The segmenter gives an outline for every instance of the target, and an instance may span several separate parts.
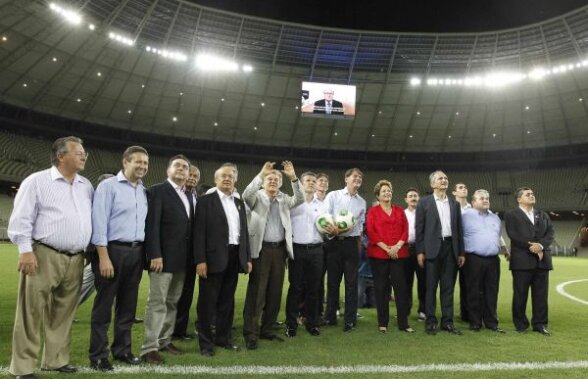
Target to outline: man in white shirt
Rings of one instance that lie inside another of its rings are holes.
[[[78,173],[84,169],[88,154],[84,150],[81,139],[71,136],[57,139],[52,146],[52,167],[32,174],[23,181],[16,196],[8,227],[8,235],[11,241],[18,246],[19,254],[18,267],[20,277],[12,344],[12,355],[10,373],[18,377],[33,379],[39,352],[43,348],[41,365],[43,370],[58,371],[64,373],[75,373],[78,369],[69,363],[70,356],[71,328],[81,286],[84,260],[84,251],[89,244],[92,232],[91,216],[93,188],[90,182]],[[41,321],[44,325],[44,345],[41,346]]]
[[[141,358],[144,362],[152,364],[162,364],[162,358],[158,351],[163,351],[175,355],[179,354],[180,350],[170,342],[176,317],[177,303],[182,293],[185,275],[187,256],[192,254],[192,226],[194,214],[194,205],[192,193],[186,193],[184,187],[189,174],[190,166],[189,160],[184,155],[177,155],[168,160],[167,178],[165,182],[152,186],[148,192],[148,211],[146,221],[146,227],[145,250],[148,261],[150,285],[145,314],[145,322],[144,341],[141,350]]]
[[[410,258],[403,260],[405,269],[405,277],[407,280],[407,288],[409,292],[409,314],[413,304],[412,299],[414,279],[416,274],[417,280],[418,306],[418,319],[424,321],[426,317],[425,314],[425,297],[426,289],[425,270],[418,265],[415,237],[415,224],[416,208],[420,197],[417,188],[409,188],[406,193],[405,200],[407,207],[405,211],[409,226],[408,248],[409,248]]]
[[[290,211],[292,225],[294,257],[288,261],[289,273],[289,284],[286,309],[286,335],[293,338],[296,334],[297,320],[300,310],[300,302],[303,298],[304,305],[303,313],[306,318],[306,329],[313,336],[320,336],[319,291],[323,269],[324,256],[323,245],[323,238],[315,226],[315,221],[320,215],[328,212],[326,204],[318,199],[315,193],[316,175],[312,172],[306,172],[301,175],[301,180],[304,191],[305,201]]]

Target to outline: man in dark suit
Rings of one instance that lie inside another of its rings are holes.
[[[314,103],[313,113],[318,114],[326,114],[343,115],[344,111],[343,104],[339,101],[333,99],[334,93],[334,89],[325,89],[323,93],[324,95],[324,99],[319,100]]]
[[[453,320],[453,303],[455,279],[458,267],[462,267],[465,262],[465,255],[462,231],[461,212],[459,203],[447,196],[448,178],[442,171],[435,171],[430,176],[430,183],[434,194],[423,197],[417,205],[415,219],[415,234],[418,264],[425,268],[426,280],[426,333],[432,335],[436,334],[438,321],[435,314],[437,286],[440,286],[440,299],[442,315],[440,328],[452,334],[461,335],[461,331],[454,327]]]
[[[194,335],[188,332],[189,315],[192,304],[196,278],[195,265],[193,259],[193,254],[189,253],[187,257],[183,290],[177,305],[177,311],[174,329],[172,337],[184,340],[191,340]],[[192,199],[195,208],[197,201],[197,187],[200,180],[200,170],[192,163],[190,167],[189,175],[184,187],[186,191]]]
[[[197,204],[194,224],[199,226],[194,231],[194,257],[196,265],[196,272],[199,277],[199,296],[197,304],[197,323],[200,351],[203,356],[214,356],[214,345],[233,351],[239,350],[238,346],[234,345],[231,334],[234,312],[234,298],[239,272],[248,273],[252,270],[245,207],[244,203],[233,195],[236,180],[234,168],[225,165],[215,172],[216,191],[202,197]],[[216,319],[216,332],[213,339],[211,328],[212,319]]]
[[[525,314],[529,289],[531,287],[532,305],[532,318],[531,323],[534,330],[546,336],[551,335],[547,329],[548,319],[548,285],[549,271],[553,269],[550,246],[554,239],[554,230],[550,218],[545,212],[534,209],[535,197],[531,188],[523,187],[516,190],[516,199],[519,206],[506,212],[504,217],[506,230],[511,242],[511,249],[510,268],[513,278],[513,299],[512,308],[514,325],[518,332],[524,333],[529,326],[529,321]]]
[[[152,364],[162,364],[162,359],[158,351],[164,351],[175,355],[181,352],[170,342],[176,317],[177,303],[182,293],[185,276],[185,268],[187,257],[191,253],[192,241],[192,226],[194,211],[194,205],[192,194],[184,192],[184,186],[189,174],[190,162],[184,155],[177,155],[168,160],[167,175],[167,181],[155,185],[148,191],[148,210],[146,224],[145,250],[149,269],[150,286],[148,299],[145,312],[144,337],[144,342],[141,349],[141,357],[143,361]]]

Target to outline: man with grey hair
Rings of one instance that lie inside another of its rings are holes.
[[[292,186],[293,196],[287,195],[280,191],[282,184],[282,173],[274,168],[274,162],[265,162],[260,172],[245,189],[243,193],[243,198],[251,210],[251,215],[249,228],[252,263],[252,269],[248,284],[243,314],[244,324],[243,331],[247,349],[255,349],[259,338],[271,340],[282,340],[270,330],[276,320],[280,309],[286,261],[287,257],[294,258],[292,243],[292,226],[290,216],[290,210],[303,202],[304,198],[300,182],[296,176],[293,164],[289,160],[282,163],[284,171]]]
[[[501,221],[498,216],[489,210],[490,204],[489,192],[483,189],[478,189],[472,196],[472,208],[465,211],[462,215],[464,242],[464,246],[467,258],[466,263],[463,268],[468,297],[467,301],[470,329],[476,332],[480,331],[482,324],[488,329],[500,333],[505,333],[498,325],[497,306],[500,272],[500,260],[498,255],[502,250],[507,256],[506,249],[500,245],[501,227]]]
[[[215,172],[215,191],[200,198],[196,206],[193,250],[196,272],[199,277],[199,294],[197,306],[198,319],[197,323],[200,351],[202,355],[210,357],[214,355],[214,345],[219,346],[227,350],[236,351],[240,349],[232,340],[232,330],[235,302],[234,298],[237,285],[239,272],[247,273],[251,272],[251,257],[244,202],[234,196],[236,178],[234,169],[224,165]],[[213,335],[211,325],[216,318],[216,331]]]
[[[459,335],[463,334],[453,324],[453,296],[457,269],[465,264],[465,254],[463,242],[461,211],[459,203],[447,196],[447,191],[449,183],[447,176],[443,171],[438,170],[430,174],[429,178],[433,194],[422,197],[416,207],[415,224],[415,236],[419,265],[425,268],[426,282],[426,321],[425,332],[430,335],[436,335],[438,323],[435,313],[437,288],[440,287],[440,299],[442,315],[441,328],[452,334]]]
[[[17,377],[33,378],[39,352],[43,348],[42,369],[65,373],[75,373],[78,369],[70,364],[71,328],[81,285],[84,260],[83,252],[89,244],[92,232],[91,216],[93,188],[90,182],[78,173],[84,169],[88,154],[84,150],[81,139],[71,136],[57,139],[52,146],[51,168],[31,174],[21,184],[15,200],[8,227],[8,235],[11,241],[18,246],[19,255],[18,268],[20,272],[19,287],[13,336],[10,372]],[[45,326],[41,337],[41,322]],[[44,343],[41,347],[42,336]]]
[[[517,208],[507,211],[504,216],[505,226],[508,235],[511,241],[511,251],[510,268],[513,279],[513,301],[512,306],[513,322],[518,333],[525,333],[530,324],[526,314],[526,309],[529,290],[531,288],[532,304],[532,318],[531,322],[533,330],[545,336],[552,335],[547,329],[548,319],[548,287],[549,271],[553,269],[550,246],[554,239],[554,230],[550,219],[546,212],[534,208],[536,200],[532,189],[525,187],[516,190]]]

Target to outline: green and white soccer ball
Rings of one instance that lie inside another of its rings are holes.
[[[315,225],[318,231],[323,234],[326,234],[327,232],[325,228],[330,224],[331,225],[335,225],[334,220],[332,215],[328,213],[324,213],[324,214],[319,215],[315,221]]]
[[[354,216],[353,213],[345,209],[343,209],[338,212],[337,213],[334,218],[335,224],[338,228],[338,229],[342,230],[350,228],[354,226],[356,221]]]

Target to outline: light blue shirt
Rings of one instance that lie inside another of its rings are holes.
[[[97,246],[107,246],[109,241],[131,242],[144,241],[145,233],[145,221],[147,213],[147,200],[145,188],[140,180],[134,188],[120,170],[117,176],[104,180],[95,191],[92,212],[92,243]]]
[[[465,251],[469,254],[473,253],[477,255],[486,257],[498,255],[500,249],[501,227],[501,222],[498,216],[490,211],[486,212],[481,212],[475,209],[469,209],[463,212],[462,218]]]
[[[347,210],[353,213],[356,222],[353,228],[347,232],[339,235],[342,236],[355,236],[353,237],[361,236],[363,231],[366,211],[366,202],[357,192],[355,195],[351,195],[345,187],[344,189],[330,192],[326,196],[325,201],[329,209],[329,213],[334,216],[341,210]]]

